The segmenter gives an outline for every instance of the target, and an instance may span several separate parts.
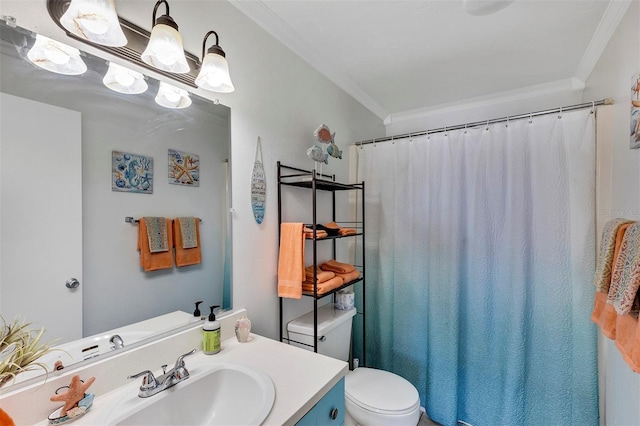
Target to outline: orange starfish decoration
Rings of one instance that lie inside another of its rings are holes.
[[[95,377],[91,377],[84,384],[80,379],[79,375],[73,375],[68,391],[61,394],[57,394],[50,397],[50,401],[65,401],[63,408],[60,413],[60,416],[65,416],[69,410],[76,406],[77,403],[85,397],[85,391],[92,385],[95,380]]]

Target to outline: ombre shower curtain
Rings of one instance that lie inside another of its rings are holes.
[[[366,365],[394,372],[414,383],[430,418],[444,425],[455,425],[460,420],[475,426],[517,425],[598,425],[598,401],[596,330],[590,319],[594,289],[592,284],[595,260],[595,119],[588,109],[386,142],[358,147],[358,179],[366,182]]]

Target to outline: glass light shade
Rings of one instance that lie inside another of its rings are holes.
[[[104,85],[110,89],[123,94],[137,94],[145,92],[147,90],[148,86],[144,79],[144,76],[140,73],[114,63],[110,62],[108,70],[103,79]]]
[[[183,47],[182,38],[177,30],[165,24],[155,24],[151,33],[149,42],[144,52],[142,53],[141,58],[147,64],[161,70],[176,73],[187,73],[190,69],[185,56]]]
[[[71,33],[81,38],[97,44],[117,47],[127,45],[127,40],[120,25],[113,0],[72,0],[67,10],[60,19],[61,25]]]
[[[81,58],[79,50],[72,47],[38,34],[34,44],[27,54],[28,59],[36,65],[46,70],[56,73],[68,75],[80,75],[87,71],[87,66]]]
[[[171,85],[164,82],[160,82],[159,89],[155,99],[156,103],[166,108],[177,109],[185,108],[191,105],[192,102],[187,91],[184,90]]]
[[[216,92],[226,93],[233,92],[235,89],[231,81],[228,65],[226,58],[216,53],[207,53],[205,57],[200,71],[195,81],[196,85],[204,89]]]

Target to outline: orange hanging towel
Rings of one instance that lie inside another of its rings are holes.
[[[173,228],[175,239],[175,254],[176,266],[181,267],[202,263],[201,249],[199,231],[199,219],[194,217],[181,217],[173,220]],[[183,229],[187,229],[192,227],[194,231],[184,231],[194,235],[190,236],[190,240],[195,242],[186,245],[183,236]]]
[[[15,424],[11,417],[4,411],[0,408],[0,426],[15,426]]]
[[[591,317],[592,321],[599,325],[604,335],[612,339],[616,339],[617,314],[613,305],[607,303],[608,293],[610,289],[612,278],[618,259],[624,235],[626,230],[633,222],[620,219],[616,219],[608,223],[604,230],[601,244],[595,281],[597,287],[594,302],[594,308]]]
[[[282,297],[300,299],[302,296],[302,283],[305,279],[304,254],[304,245],[305,243],[303,231],[304,223],[281,223],[281,229],[278,268],[278,296]]]
[[[139,221],[138,238],[138,249],[140,252],[140,264],[145,271],[151,271],[170,268],[173,268],[173,239],[171,221],[170,219],[166,219],[166,226],[168,246],[168,250],[159,252],[151,253],[150,249],[149,238],[145,218],[141,218]]]

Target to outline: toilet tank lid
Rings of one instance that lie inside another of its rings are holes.
[[[419,396],[417,390],[410,382],[398,375],[386,371],[370,368],[360,367],[347,374],[345,381],[345,397],[355,404],[369,411],[391,415],[406,414],[419,407]]]
[[[350,319],[355,315],[357,309],[343,310],[335,309],[334,304],[330,303],[319,308],[317,312],[318,330],[318,336],[326,335],[330,331],[341,324]],[[289,322],[287,326],[287,331],[306,335],[313,336],[314,332],[314,324],[313,311],[306,314],[295,319]]]

